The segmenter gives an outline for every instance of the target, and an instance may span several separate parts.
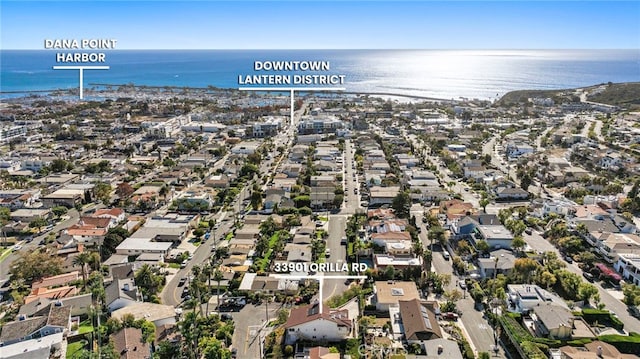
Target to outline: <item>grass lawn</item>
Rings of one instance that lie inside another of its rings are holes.
[[[73,358],[73,357],[76,353],[84,348],[88,344],[87,340],[84,340],[84,339],[77,342],[72,343],[68,344],[67,348],[66,357],[69,358]]]
[[[84,320],[86,321],[81,322],[79,326],[78,331],[81,335],[82,334],[88,333],[93,331],[94,329],[89,320]]]
[[[228,241],[230,241],[233,237],[234,236],[233,232],[229,232],[229,234],[228,232],[225,239]]]
[[[171,268],[176,269],[180,269],[180,264],[178,263],[168,263],[168,267]]]

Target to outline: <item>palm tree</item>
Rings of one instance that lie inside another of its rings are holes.
[[[91,269],[94,270],[100,270],[101,260],[100,256],[98,252],[91,252],[89,258],[89,264]]]
[[[205,263],[205,264],[202,269],[202,273],[207,276],[207,291],[210,292],[211,282],[211,277],[213,273],[214,269],[210,263]],[[206,312],[208,316],[209,310],[209,300],[207,300],[206,307]]]
[[[222,273],[219,269],[216,269],[214,272],[214,280],[218,281],[217,282],[217,304],[219,308],[220,301],[219,303],[220,293],[220,283],[223,278],[224,280],[224,277]]]
[[[72,264],[75,266],[79,266],[81,271],[81,274],[83,278],[83,287],[87,286],[86,285],[87,279],[87,271],[86,264],[90,262],[91,260],[91,254],[88,252],[82,252],[73,258]]]

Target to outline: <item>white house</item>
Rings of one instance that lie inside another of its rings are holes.
[[[308,305],[292,309],[288,319],[285,324],[286,336],[286,344],[292,344],[299,340],[320,341],[339,342],[352,336],[354,325],[354,320],[349,318],[349,314],[347,310],[330,310],[325,304],[323,307],[323,313],[320,312],[318,303]]]
[[[636,286],[640,286],[640,254],[635,254],[619,253],[617,262],[614,264],[614,268],[620,273],[626,282],[635,284]]]

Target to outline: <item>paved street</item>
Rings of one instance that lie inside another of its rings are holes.
[[[346,247],[340,244],[341,239],[345,234],[347,216],[343,215],[331,215],[329,218],[329,236],[326,243],[331,252],[331,257],[326,259],[327,262],[339,263],[346,262]],[[334,279],[324,280],[323,289],[323,301],[336,294],[343,292],[346,288],[344,280]],[[340,272],[338,273],[330,273],[337,275],[346,275],[349,273]]]
[[[235,328],[232,343],[238,349],[237,358],[261,358],[260,350],[264,336],[268,333],[269,328],[265,328],[267,309],[269,314],[269,320],[276,318],[278,311],[282,308],[280,303],[265,303],[258,305],[248,304],[238,312],[230,312],[234,320]]]
[[[79,218],[79,214],[77,210],[71,208],[66,214],[69,218],[61,222],[45,233],[39,236],[33,238],[33,240],[29,242],[21,242],[22,248],[18,251],[11,254],[0,263],[0,282],[7,280],[9,275],[9,271],[14,260],[18,258],[19,253],[24,253],[32,251],[43,246],[38,243],[46,238],[49,232],[57,233],[71,226],[77,222]]]

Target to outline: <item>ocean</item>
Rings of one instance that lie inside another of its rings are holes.
[[[84,87],[88,89],[93,84],[127,84],[160,86],[239,88],[239,76],[259,74],[284,74],[276,71],[254,71],[254,61],[321,61],[329,63],[329,71],[307,72],[315,74],[344,75],[344,84],[339,85],[349,91],[388,93],[448,99],[473,98],[490,100],[498,98],[509,91],[525,89],[557,89],[581,87],[610,82],[640,82],[640,50],[189,50],[105,51],[106,58],[104,63],[81,65],[108,65],[110,70],[84,71]],[[0,54],[0,97],[18,97],[29,91],[53,90],[78,87],[78,71],[51,69],[55,65],[72,65],[56,63],[56,52],[70,52],[66,50],[2,50]]]

